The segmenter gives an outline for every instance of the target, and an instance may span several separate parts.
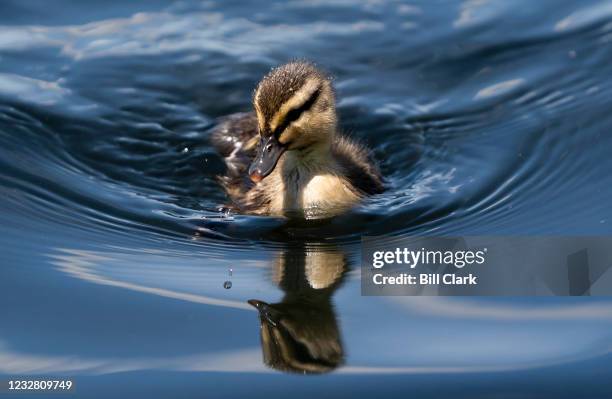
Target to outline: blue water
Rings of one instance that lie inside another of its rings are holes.
[[[33,1],[3,1],[0,12],[0,379],[53,376],[74,379],[77,397],[354,397],[359,394],[406,398],[553,397],[603,398],[612,395],[612,300],[580,298],[461,298],[361,297],[359,275],[359,242],[361,235],[610,235],[612,231],[612,4],[608,1],[511,1],[492,0],[387,2],[369,1],[207,2]],[[252,88],[270,68],[293,58],[309,58],[334,75],[342,128],[372,148],[389,188],[348,214],[323,223],[298,223],[219,212],[226,199],[215,178],[225,167],[207,139],[219,116],[250,110]],[[269,316],[260,318],[249,299],[273,304]],[[275,342],[260,339],[266,328],[282,334]]]

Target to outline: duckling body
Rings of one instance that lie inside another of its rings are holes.
[[[312,217],[332,216],[344,212],[366,197],[383,191],[382,179],[376,165],[372,163],[367,149],[337,132],[335,104],[330,80],[311,64],[303,62],[293,62],[272,70],[257,87],[254,97],[255,113],[236,114],[225,118],[214,131],[212,137],[213,144],[225,159],[229,171],[220,180],[232,202],[240,212],[261,215]]]

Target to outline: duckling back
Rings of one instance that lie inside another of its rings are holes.
[[[337,160],[344,175],[352,187],[362,195],[372,195],[384,192],[384,185],[382,176],[368,149],[364,146],[342,135],[338,135],[332,146],[333,157]]]
[[[211,142],[213,146],[224,159],[227,167],[227,171],[225,175],[219,177],[220,182],[230,197],[233,199],[245,194],[254,185],[248,177],[247,171],[251,162],[255,155],[259,139],[257,129],[257,119],[254,113],[238,113],[230,115],[221,119],[219,124],[214,129],[211,136]]]

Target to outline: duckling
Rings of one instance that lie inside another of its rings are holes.
[[[263,78],[254,91],[253,102],[255,112],[235,114],[225,118],[212,133],[212,143],[225,159],[228,169],[225,176],[220,177],[221,183],[235,207],[241,212],[249,214],[279,216],[296,216],[308,218],[329,217],[346,211],[366,197],[383,191],[383,180],[377,167],[372,161],[365,147],[339,133],[334,92],[330,78],[308,61],[294,61],[273,69]]]

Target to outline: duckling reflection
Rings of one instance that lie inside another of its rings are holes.
[[[305,373],[327,373],[343,363],[343,350],[338,325],[331,300],[333,294],[340,284],[346,270],[346,260],[343,253],[336,251],[317,251],[303,247],[288,249],[279,255],[273,264],[273,278],[286,294],[280,303],[271,304],[255,299],[247,301],[259,310],[261,326],[261,339],[264,361],[268,366],[281,371]]]

